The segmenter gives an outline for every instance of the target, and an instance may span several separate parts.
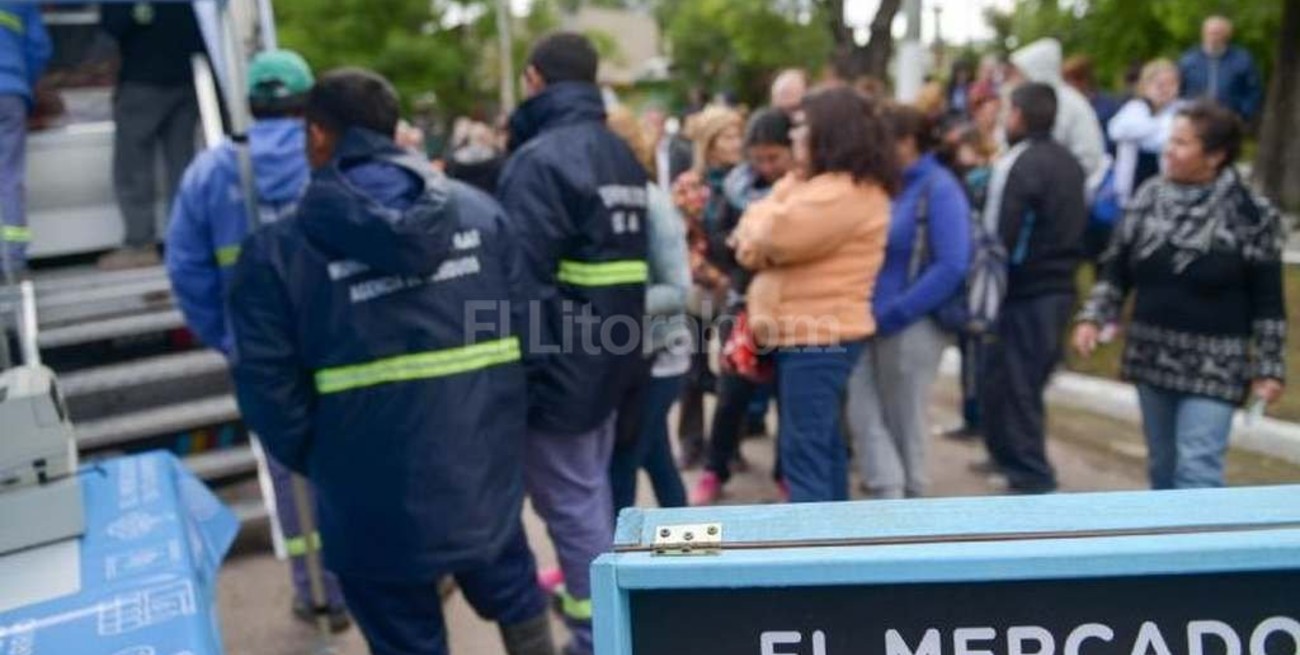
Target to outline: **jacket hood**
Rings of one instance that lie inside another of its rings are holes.
[[[311,177],[305,153],[305,124],[301,119],[285,118],[281,119],[258,120],[250,129],[249,144],[258,201],[278,204],[298,200]],[[223,157],[228,158],[227,164],[234,170],[239,170],[233,145],[223,150]]]
[[[905,184],[910,184],[926,177],[931,173],[942,166],[937,157],[934,153],[926,153],[903,171],[903,176]]]
[[[586,122],[604,123],[606,116],[603,99],[598,87],[593,84],[581,82],[560,82],[546,87],[542,92],[524,102],[512,115],[510,121],[510,150],[513,152],[544,131],[562,126]]]
[[[1062,83],[1063,79],[1061,75],[1062,57],[1062,51],[1060,42],[1051,38],[1044,38],[1033,42],[1012,54],[1010,60],[1030,81],[1056,85]]]
[[[298,210],[307,236],[332,254],[356,260],[377,271],[389,274],[426,276],[434,273],[450,251],[455,224],[450,215],[452,208],[450,183],[419,157],[402,150],[388,137],[364,129],[351,129],[343,136],[330,163],[316,171]]]

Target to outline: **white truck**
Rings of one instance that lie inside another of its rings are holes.
[[[163,447],[181,454],[192,469],[210,483],[247,481],[257,470],[231,391],[224,357],[195,343],[172,301],[169,280],[161,267],[101,273],[93,264],[95,254],[121,245],[125,232],[112,187],[113,135],[112,98],[116,67],[116,46],[100,29],[99,3],[43,2],[43,17],[56,49],[43,85],[56,96],[54,111],[38,117],[43,125],[29,134],[27,189],[36,321],[35,341],[42,360],[56,371],[76,430],[78,450],[85,456]],[[247,114],[243,107],[221,102],[229,88],[242,100],[242,68],[251,52],[276,46],[270,0],[193,0],[209,57],[195,59],[195,81],[202,111],[202,131],[194,136],[206,144],[247,128]],[[11,339],[19,294],[15,287],[0,294],[0,316]],[[243,518],[251,520],[266,516],[262,502],[253,494],[234,505]],[[158,203],[159,234],[163,234],[164,203]]]

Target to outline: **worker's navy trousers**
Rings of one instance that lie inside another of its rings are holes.
[[[373,655],[445,655],[448,649],[437,580],[421,583],[390,583],[339,576],[348,609],[364,634]],[[525,622],[544,613],[547,608],[546,599],[537,581],[535,561],[521,524],[515,537],[491,564],[472,570],[450,571],[468,602],[483,619],[507,626]]]

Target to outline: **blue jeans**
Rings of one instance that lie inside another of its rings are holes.
[[[645,395],[639,435],[633,444],[616,444],[610,467],[610,474],[615,517],[620,510],[635,505],[637,485],[637,473],[642,468],[646,469],[660,507],[682,507],[686,505],[686,494],[682,480],[674,462],[669,441],[667,420],[668,412],[680,393],[685,376],[680,375],[662,378],[651,378]]]
[[[4,263],[14,271],[22,271],[25,267],[28,240],[25,194],[26,140],[27,136],[26,124],[28,107],[25,97],[14,94],[0,94],[0,244],[4,249],[0,263]]]
[[[829,347],[783,348],[776,352],[779,418],[779,453],[783,475],[789,487],[791,502],[845,501],[848,497],[847,448],[841,429],[841,412],[848,379],[861,354],[863,341]]]
[[[1235,406],[1225,401],[1162,389],[1148,385],[1137,385],[1149,455],[1149,474],[1152,489],[1218,487],[1224,485],[1224,464]]]

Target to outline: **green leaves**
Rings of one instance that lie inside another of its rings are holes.
[[[1235,27],[1234,43],[1247,49],[1266,74],[1272,62],[1274,42],[1281,22],[1282,0],[1238,0],[1230,3],[1219,0],[1090,0],[1086,2],[1063,3],[1058,0],[1025,0],[1006,13],[991,12],[989,21],[1000,41],[997,45],[1009,51],[1042,37],[1051,36],[1060,39],[1067,54],[1086,54],[1093,58],[1100,84],[1118,88],[1127,66],[1160,57],[1175,59],[1183,52],[1199,43],[1201,22],[1212,14],[1223,13],[1233,20]]]
[[[767,76],[776,69],[795,65],[817,71],[827,62],[833,46],[826,23],[820,16],[821,8],[777,0],[692,0],[660,3],[659,14],[675,67],[674,73],[679,84],[713,90],[729,89],[738,92],[741,100],[754,105],[765,101]]]
[[[338,66],[360,66],[374,69],[392,80],[407,105],[431,92],[436,97],[438,112],[445,117],[463,115],[495,105],[499,78],[495,0],[275,0],[281,44],[302,53],[319,73]],[[551,1],[535,0],[529,16],[516,22],[514,55],[517,71],[532,40],[557,24]]]

